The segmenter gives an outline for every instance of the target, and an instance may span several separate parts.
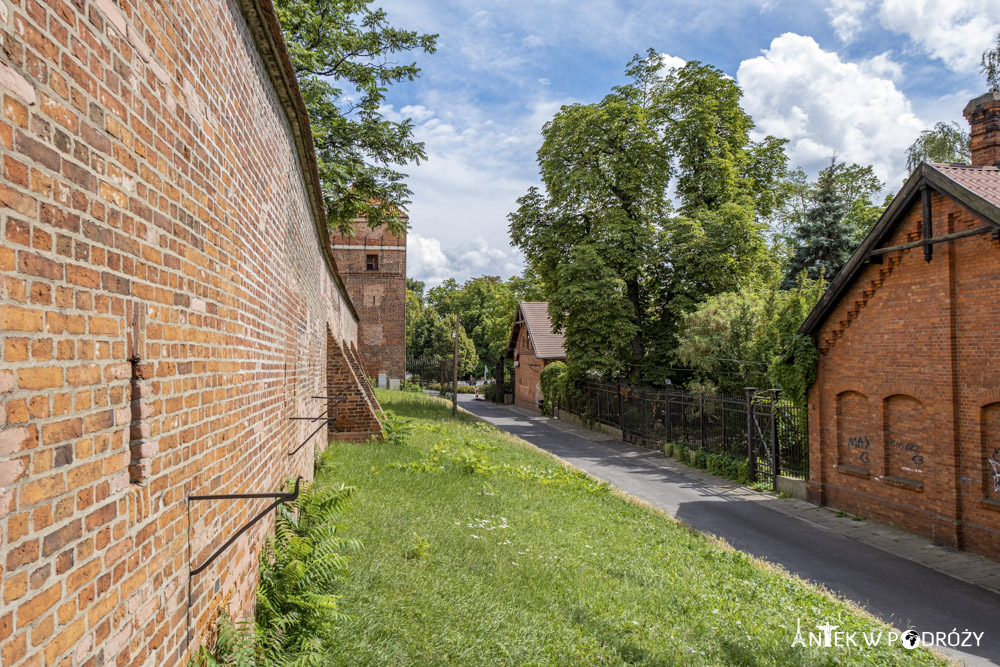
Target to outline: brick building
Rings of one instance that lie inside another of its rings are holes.
[[[810,462],[809,494],[813,500],[906,527],[950,547],[966,549],[1000,559],[1000,354],[1000,161],[1000,93],[993,92],[971,101],[964,111],[972,133],[972,165],[922,164],[910,177],[883,216],[835,279],[799,331],[812,336],[820,352],[818,378],[809,394]]]
[[[331,256],[307,117],[270,0],[179,0],[163,3],[104,0],[28,2],[0,3],[0,158],[3,164],[0,201],[0,665],[183,665],[223,605],[239,617],[253,607],[258,552],[274,518],[257,524],[200,575],[188,574],[267,503],[263,500],[188,502],[188,495],[273,492],[291,475],[311,476],[314,451],[326,441],[327,428],[295,452],[315,425],[289,419],[326,413],[326,394],[342,397],[328,435],[359,441],[379,432],[375,402],[355,356],[359,321]]]
[[[383,227],[372,229],[363,218],[353,221],[354,236],[334,234],[332,238],[333,254],[349,295],[359,314],[358,350],[364,370],[370,378],[376,378],[381,374],[401,380],[405,377],[406,347],[406,236],[396,236]]]
[[[540,403],[543,399],[540,383],[540,374],[548,364],[557,361],[565,361],[564,336],[560,333],[553,333],[547,302],[521,302],[518,307],[510,338],[507,357],[514,360],[514,370],[513,381],[515,405],[540,412]]]

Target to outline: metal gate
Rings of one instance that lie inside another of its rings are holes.
[[[752,390],[747,390],[748,440],[748,452],[750,481],[764,484],[772,489],[776,488],[777,480],[780,470],[776,412],[777,392],[769,391],[757,393]]]

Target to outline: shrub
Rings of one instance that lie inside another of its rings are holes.
[[[401,382],[400,389],[401,391],[413,393],[422,393],[423,391],[422,387],[418,383],[412,382],[404,381]]]
[[[540,383],[544,400],[542,408],[545,414],[550,414],[552,405],[564,405],[566,402],[569,377],[566,364],[562,362],[557,361],[547,365],[540,374]]]
[[[705,450],[700,447],[694,452],[692,464],[697,468],[702,469],[707,469],[707,454]]]
[[[430,542],[425,538],[414,534],[413,540],[410,545],[406,550],[403,557],[408,560],[424,560],[428,558],[430,554]]]
[[[740,460],[737,464],[736,480],[741,484],[750,484],[749,463],[747,460]]]
[[[439,391],[442,396],[448,395],[450,396],[452,386],[451,383],[446,383],[443,388],[440,383],[428,383],[428,389]],[[460,385],[456,388],[459,394],[474,394],[477,387],[468,385]]]
[[[487,400],[492,401],[496,401],[496,382],[490,382],[482,386],[481,391],[483,397]]]
[[[413,430],[413,426],[410,420],[401,417],[390,411],[385,411],[382,423],[382,438],[384,442],[394,445],[405,445],[408,439]]]

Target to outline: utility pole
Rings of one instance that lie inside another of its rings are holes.
[[[457,390],[458,368],[459,331],[460,323],[460,315],[456,312],[456,320],[455,331],[453,335],[454,339],[453,379],[453,397],[452,416],[457,418]]]

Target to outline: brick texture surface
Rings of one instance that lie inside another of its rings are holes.
[[[517,406],[536,411],[540,411],[539,404],[543,397],[540,385],[540,375],[546,364],[545,360],[539,359],[535,354],[527,327],[521,326],[519,332],[515,347],[514,355],[517,365],[514,369],[514,402]]]
[[[326,429],[294,456],[288,455],[316,425],[288,418],[322,413],[326,393],[345,397],[330,432],[357,441],[378,432],[377,402],[357,369],[358,322],[325,261],[287,111],[238,2],[211,0],[150,3],[127,0],[17,0],[0,4],[0,164],[0,607],[2,665],[183,665],[222,605],[238,617],[252,609],[258,552],[274,518],[257,524],[206,571],[191,579],[188,573],[259,510],[265,501],[186,502],[188,494],[275,491],[287,476],[311,476],[313,455]]]
[[[996,354],[1000,341],[1000,241],[988,234],[935,245],[931,262],[925,261],[922,247],[885,255],[884,263],[866,266],[820,327],[815,339],[821,352],[818,378],[809,396],[810,468],[809,492],[814,500],[902,526],[952,548],[965,548],[997,560],[1000,556],[1000,357]],[[951,199],[934,192],[931,199],[934,236],[981,227],[984,221]],[[919,199],[901,218],[883,247],[921,239],[922,214]]]
[[[405,375],[406,345],[405,295],[406,291],[406,237],[393,235],[383,228],[371,229],[363,218],[353,222],[353,236],[331,235],[334,256],[348,292],[360,317],[357,351],[365,374],[372,379],[383,373],[390,378],[404,379]],[[377,268],[373,269],[369,262],[370,257],[376,258]]]

